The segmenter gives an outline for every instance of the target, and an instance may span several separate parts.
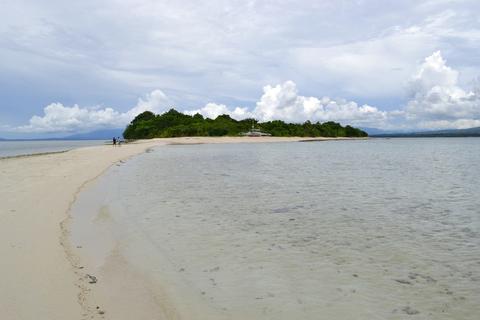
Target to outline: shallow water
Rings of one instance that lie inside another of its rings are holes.
[[[136,276],[145,279],[151,300],[158,305],[168,303],[171,317],[203,319],[402,319],[412,317],[419,319],[476,319],[480,313],[480,208],[479,187],[480,139],[437,139],[403,139],[293,143],[164,146],[114,167],[81,195],[73,209],[72,242],[83,247],[81,254],[96,266],[101,277],[115,252]]]
[[[81,147],[99,145],[105,144],[103,140],[35,140],[33,141],[0,141],[0,158],[4,157],[8,157],[44,153],[65,151]]]

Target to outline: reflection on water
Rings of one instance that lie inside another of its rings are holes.
[[[204,319],[401,319],[411,316],[424,319],[475,319],[480,313],[480,202],[478,191],[480,139],[392,139],[385,140],[296,143],[166,146],[136,158],[111,170],[95,188],[108,189],[107,195],[99,201],[98,208],[107,205],[115,224],[117,240],[124,244],[124,254],[133,266],[161,283],[163,272],[176,280],[170,283],[172,299],[180,309],[187,298],[190,306],[209,313]]]

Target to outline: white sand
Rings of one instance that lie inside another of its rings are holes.
[[[0,159],[0,309],[1,319],[29,319],[44,320],[90,318],[91,306],[86,306],[85,298],[89,291],[78,286],[78,278],[82,271],[77,268],[76,258],[71,254],[68,245],[68,211],[77,194],[88,182],[93,180],[118,161],[143,152],[150,147],[170,143],[224,143],[247,142],[273,142],[306,140],[301,138],[249,137],[232,137],[210,138],[190,138],[158,139],[133,143],[119,147],[101,146],[82,148],[63,153],[5,159]]]
[[[0,182],[0,254],[1,258],[0,267],[0,309],[2,319],[79,319],[83,312],[78,300],[79,291],[75,286],[75,275],[61,243],[63,238],[61,224],[67,217],[67,212],[77,193],[85,183],[95,178],[115,162],[143,151],[147,148],[163,142],[153,141],[152,142],[127,145],[121,147],[103,146],[82,148],[63,153],[6,159],[0,160],[1,177]]]

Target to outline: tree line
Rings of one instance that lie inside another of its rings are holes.
[[[204,118],[201,114],[187,115],[179,112],[174,109],[168,111],[160,115],[156,115],[150,111],[146,111],[136,116],[126,128],[123,134],[125,139],[142,139],[166,137],[203,136],[236,136],[249,130],[253,124],[264,132],[269,133],[273,136],[325,137],[365,137],[369,135],[366,132],[348,125],[344,127],[338,123],[331,121],[322,123],[318,122],[314,123],[307,121],[302,124],[292,123],[286,123],[280,120],[271,121],[260,123],[254,119],[235,120],[228,115],[220,115],[216,119]]]

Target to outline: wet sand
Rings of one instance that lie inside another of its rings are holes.
[[[468,198],[469,189],[477,185],[461,178],[478,158],[462,155],[454,159],[451,155],[462,154],[463,144],[451,151],[452,142],[402,141],[373,140],[353,143],[289,143],[260,145],[198,145],[165,147],[116,165],[81,192],[71,210],[70,239],[74,251],[80,258],[78,283],[87,293],[88,314],[97,319],[206,319],[210,320],[275,319],[439,319],[475,319],[479,312],[478,236],[474,234],[477,200]],[[437,151],[439,167],[428,171],[431,150]],[[404,172],[413,164],[418,166],[413,172]],[[439,172],[450,172],[445,181]],[[99,281],[93,284],[87,273]]]
[[[240,137],[223,137],[217,138],[198,137],[192,138],[157,139],[132,143],[120,147],[100,146],[81,148],[62,153],[4,159],[0,159],[0,253],[1,257],[0,270],[2,277],[0,288],[0,308],[3,319],[34,319],[43,320],[91,318],[92,315],[103,317],[102,312],[93,305],[88,305],[88,297],[91,287],[82,287],[79,283],[79,278],[84,279],[86,275],[70,248],[68,235],[69,210],[78,193],[115,163],[145,151],[150,148],[171,143],[189,144],[194,143],[249,143],[294,141],[305,140],[301,138],[260,137],[256,138]]]

